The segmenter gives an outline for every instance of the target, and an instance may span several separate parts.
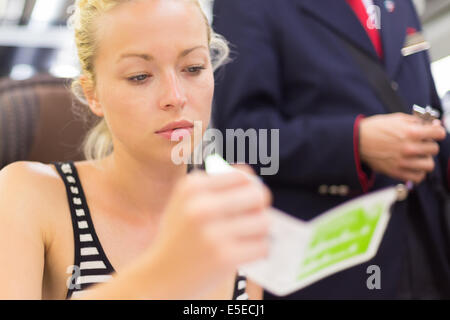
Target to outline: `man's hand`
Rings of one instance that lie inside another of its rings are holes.
[[[439,146],[436,141],[443,140],[446,135],[446,131],[439,120],[435,120],[430,124],[423,124],[421,120],[414,116],[401,113],[371,116],[361,120],[359,132],[360,134],[360,154],[361,160],[369,166],[372,170],[403,181],[412,181],[417,184],[421,182],[425,177],[427,173],[433,171],[434,167],[434,163],[433,156],[439,154]]]

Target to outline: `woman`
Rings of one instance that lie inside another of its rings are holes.
[[[171,158],[171,151],[177,142],[170,139],[171,134],[192,133],[194,120],[206,128],[209,121],[214,84],[212,61],[219,63],[225,58],[212,59],[209,52],[222,42],[211,30],[196,0],[82,0],[77,2],[73,19],[82,75],[74,84],[75,89],[80,86],[89,109],[102,120],[91,131],[86,139],[85,150],[88,160],[74,163],[47,164],[24,162],[13,163],[0,172],[0,284],[0,298],[15,299],[62,299],[66,298],[107,299],[232,299],[235,287],[242,289],[242,280],[236,285],[236,266],[264,257],[267,252],[267,218],[262,212],[270,204],[270,195],[266,188],[239,173],[223,174],[219,180],[201,173],[187,174],[186,165],[175,165]],[[261,298],[263,292],[256,286],[248,282],[247,291],[250,298]],[[191,135],[181,134],[183,139],[189,139]]]

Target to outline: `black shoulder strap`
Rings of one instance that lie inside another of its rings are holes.
[[[374,92],[384,105],[388,112],[393,113],[398,112],[411,113],[404,100],[393,88],[393,83],[380,63],[379,63],[344,37],[341,38],[367,79]]]
[[[65,185],[71,216],[73,229],[74,243],[74,266],[72,270],[72,275],[68,280],[67,284],[68,288],[66,298],[67,299],[91,286],[96,283],[107,281],[111,276],[114,270],[103,249],[96,233],[87,202],[76,167],[72,161],[64,162],[59,162],[53,163],[55,166]]]
[[[233,294],[232,300],[248,300],[248,296],[246,292],[247,282],[247,280],[245,276],[239,270],[236,276],[235,284]]]

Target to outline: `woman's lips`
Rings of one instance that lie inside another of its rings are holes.
[[[159,135],[169,140],[178,141],[182,138],[188,137],[192,135],[193,131],[193,127],[182,127],[184,128],[171,129],[163,131],[161,131],[155,132]]]
[[[175,121],[168,124],[159,130],[155,132],[157,134],[167,139],[172,140],[173,136],[173,140],[177,141],[181,138],[183,138],[192,134],[194,125],[191,121],[183,120],[179,120],[181,121]]]

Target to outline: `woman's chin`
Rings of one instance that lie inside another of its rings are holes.
[[[161,163],[170,164],[177,165],[175,166],[182,165],[186,165],[191,163],[192,150],[188,148],[184,149],[180,148],[174,148],[173,146],[171,147],[157,149],[159,150],[158,154],[152,154],[151,157]]]

